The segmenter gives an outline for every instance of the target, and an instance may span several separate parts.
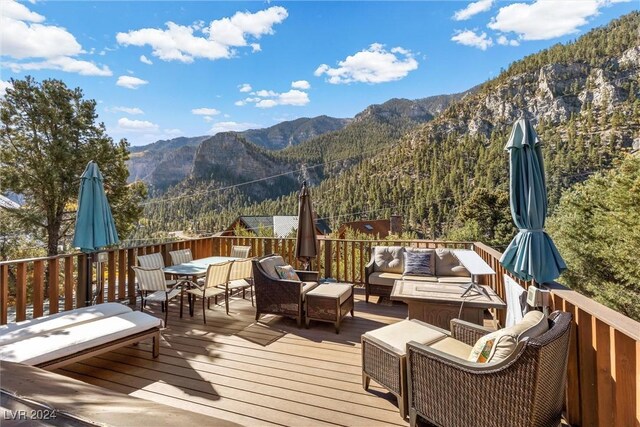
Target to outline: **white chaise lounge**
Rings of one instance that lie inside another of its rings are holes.
[[[120,303],[108,303],[77,309],[12,324],[0,326],[0,361],[10,361],[52,370],[77,361],[149,338],[153,338],[153,358],[159,355],[159,343],[161,320],[145,313],[137,312]]]

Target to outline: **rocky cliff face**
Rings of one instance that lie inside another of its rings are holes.
[[[312,118],[301,118],[291,121],[282,122],[269,128],[248,130],[240,133],[247,140],[255,144],[272,150],[276,150],[297,145],[303,142],[314,138],[323,134],[341,129],[349,123],[352,119],[343,119],[335,118],[324,115]]]

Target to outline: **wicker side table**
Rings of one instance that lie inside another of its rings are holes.
[[[306,325],[308,328],[311,320],[315,320],[334,323],[336,333],[339,333],[341,321],[349,312],[354,316],[354,301],[353,286],[350,284],[329,283],[325,284],[321,284],[312,290],[306,293],[305,297]]]
[[[399,322],[370,331],[362,335],[361,340],[362,364],[362,386],[367,391],[371,378],[392,393],[397,399],[400,415],[404,420],[408,414],[408,404],[406,350],[406,344],[410,341],[415,341],[426,345],[447,337],[446,331],[426,324],[417,320],[404,320]]]

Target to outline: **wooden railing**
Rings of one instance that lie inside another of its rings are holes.
[[[640,324],[588,298],[554,282],[546,285],[550,289],[552,308],[573,313],[574,322],[569,359],[566,405],[566,418],[572,425],[589,426],[640,426]],[[32,318],[84,305],[84,286],[86,275],[86,254],[74,254],[40,258],[0,262],[0,324]],[[170,264],[169,251],[190,248],[195,258],[217,255],[228,255],[233,245],[251,246],[251,257],[275,253],[282,255],[288,263],[300,268],[300,263],[295,258],[295,239],[251,237],[209,237],[174,242],[109,250],[102,276],[105,291],[97,300],[136,302],[135,279],[131,266],[136,265],[136,255],[162,252],[166,265]],[[359,240],[320,239],[320,257],[311,266],[324,276],[359,284],[364,283],[364,267],[370,259],[371,247],[378,245],[397,245],[430,248],[440,247],[473,249],[499,274],[483,277],[484,283],[494,289],[504,300],[504,286],[503,275],[507,273],[499,262],[501,253],[481,243],[414,240],[381,241]],[[505,314],[498,311],[497,317],[503,324]],[[524,287],[529,286],[527,282],[518,281]]]
[[[573,325],[569,356],[567,386],[565,408],[565,416],[570,425],[589,426],[597,426],[636,427],[640,425],[640,323],[555,282],[544,284],[551,293],[551,309],[573,313]],[[494,276],[484,276],[485,284],[491,286],[504,300],[504,274],[508,274],[526,288],[530,283],[516,279],[505,270],[499,262],[501,253],[481,243],[475,243],[474,250],[498,273]],[[499,319],[504,321],[504,313],[499,313]]]

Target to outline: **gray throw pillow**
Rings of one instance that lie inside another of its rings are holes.
[[[431,267],[433,253],[417,252],[410,252],[408,251],[404,253],[404,270],[403,275],[410,276],[432,276],[434,272]]]

